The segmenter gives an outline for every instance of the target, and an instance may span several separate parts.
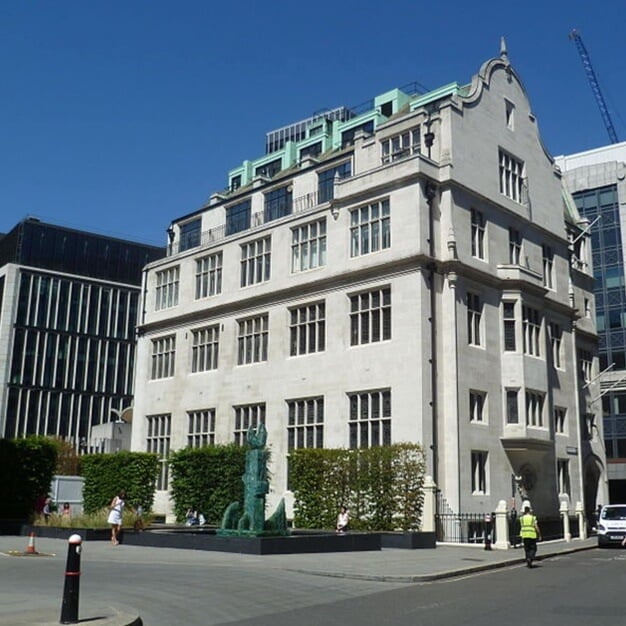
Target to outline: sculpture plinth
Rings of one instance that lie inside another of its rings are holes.
[[[217,534],[223,536],[284,536],[289,534],[286,519],[284,499],[282,499],[273,515],[265,521],[265,499],[269,489],[269,482],[267,476],[267,465],[269,453],[265,448],[267,437],[267,432],[264,424],[260,423],[256,428],[250,427],[245,438],[250,449],[246,452],[246,468],[242,480],[244,484],[244,496],[243,513],[239,502],[234,502],[229,505],[223,515],[221,527],[217,530]]]

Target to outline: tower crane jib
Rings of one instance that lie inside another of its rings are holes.
[[[599,84],[581,35],[575,28],[570,33],[569,37],[575,43],[582,61],[585,72],[595,97],[598,106],[603,119],[604,124],[610,139],[611,143],[618,143],[618,138],[607,107],[600,89]]]

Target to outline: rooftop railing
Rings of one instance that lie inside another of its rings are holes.
[[[304,213],[316,208],[332,198],[332,193],[324,193],[323,196],[330,195],[330,198],[320,200],[320,195],[317,190],[292,199],[289,207],[287,202],[283,212],[277,217],[272,217],[264,210],[251,213],[248,227],[237,228],[235,224],[226,222],[213,228],[201,232],[198,241],[191,245],[187,241],[181,249],[181,240],[175,241],[168,247],[168,256],[172,256],[187,250],[210,246],[242,232],[252,232],[270,222],[292,215]]]

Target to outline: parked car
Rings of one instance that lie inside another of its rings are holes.
[[[598,522],[597,529],[598,547],[606,547],[610,545],[621,545],[626,535],[626,504],[613,504],[603,506],[601,510]]]

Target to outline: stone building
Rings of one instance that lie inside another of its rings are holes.
[[[33,434],[57,436],[75,445],[77,450],[101,449],[100,443],[91,439],[92,427],[117,420],[116,414],[132,405],[136,327],[142,270],[145,264],[165,255],[165,249],[47,224],[29,217],[0,238],[0,436],[11,438]]]
[[[364,447],[399,442],[420,442],[426,451],[428,467],[450,511],[489,512],[502,500],[530,498],[539,515],[557,515],[560,501],[585,502],[589,510],[604,497],[605,460],[601,444],[584,431],[584,418],[597,371],[597,336],[592,313],[593,280],[584,222],[562,184],[561,173],[542,144],[528,96],[502,45],[501,55],[486,62],[468,84],[451,83],[427,93],[393,88],[356,112],[344,106],[268,134],[268,153],[229,171],[227,190],[212,195],[208,204],[171,222],[168,256],[146,267],[138,345],[132,448],[157,451],[164,459],[156,500],[158,511],[170,513],[166,456],[170,450],[219,442],[242,442],[248,426],[265,421],[272,457],[270,506],[288,492],[288,459],[291,449],[302,447]]]

